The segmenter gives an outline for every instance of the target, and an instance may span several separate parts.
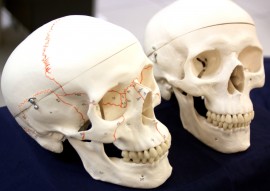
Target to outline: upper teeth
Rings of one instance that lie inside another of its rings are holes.
[[[131,161],[137,163],[152,163],[155,161],[156,161],[167,152],[170,147],[171,141],[169,138],[164,142],[163,142],[159,145],[155,147],[153,147],[147,150],[141,151],[122,151],[122,156],[124,161],[128,162]]]
[[[219,127],[219,128],[228,129],[244,127],[248,127],[253,119],[254,119],[254,111],[248,112],[249,113],[237,114],[232,114],[234,115],[228,114],[219,114],[209,111],[207,113],[207,121],[212,124]]]

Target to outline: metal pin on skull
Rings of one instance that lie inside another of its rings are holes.
[[[38,110],[39,108],[38,104],[37,106],[35,99],[36,101],[36,98],[29,98],[28,101],[29,102],[34,106],[34,109]]]

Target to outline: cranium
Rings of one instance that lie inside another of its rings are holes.
[[[160,101],[159,89],[154,79],[151,61],[146,57],[140,44],[132,34],[120,27],[88,16],[67,16],[47,23],[28,36],[13,52],[6,63],[2,77],[2,90],[8,108],[21,127],[42,146],[51,151],[59,153],[63,150],[62,141],[67,139],[79,154],[86,169],[93,178],[125,186],[143,188],[150,188],[160,186],[170,175],[172,170],[167,157],[171,139],[167,128],[156,119],[154,114],[153,109]],[[106,155],[104,146],[112,144],[121,151],[122,157]]]
[[[257,37],[253,20],[244,10],[229,0],[179,0],[160,11],[151,19],[147,26],[145,37],[145,50],[148,56],[155,62],[154,69],[154,74],[161,90],[161,94],[164,99],[169,100],[173,92],[176,96],[180,109],[180,115],[184,128],[204,143],[218,151],[226,153],[231,153],[246,150],[250,145],[250,124],[254,116],[253,106],[249,94],[253,88],[263,86],[265,77],[264,73],[262,48]],[[204,109],[196,108],[197,98],[202,98]]]

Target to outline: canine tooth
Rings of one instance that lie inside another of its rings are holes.
[[[221,119],[220,120],[221,122],[225,122],[225,117],[226,119],[225,115],[221,115]]]
[[[249,122],[250,118],[247,112],[246,114],[245,112],[244,116],[244,120],[245,122]]]
[[[244,118],[242,114],[239,114],[237,115],[238,119],[238,123],[243,123],[244,122]]]
[[[232,121],[231,115],[227,114],[225,120],[226,123],[231,123]]]
[[[158,156],[158,154],[156,150],[157,149],[152,148],[151,147],[149,151],[150,157],[154,158]]]
[[[163,151],[166,152],[168,149],[168,145],[163,142],[164,143],[160,143],[162,144],[160,145]]]
[[[201,99],[204,100],[204,96],[201,96]]]
[[[150,157],[150,155],[148,151],[146,149],[144,152],[144,158],[149,159]]]
[[[122,159],[126,162],[129,162],[130,160],[130,158],[124,158]]]
[[[156,150],[157,152],[160,156],[163,155],[163,151],[161,147],[162,146],[157,145],[159,146],[156,146]]]

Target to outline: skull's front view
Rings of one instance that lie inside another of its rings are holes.
[[[22,128],[43,147],[51,151],[59,153],[63,150],[62,141],[67,139],[78,153],[81,158],[85,168],[93,178],[125,186],[141,188],[152,188],[161,185],[170,175],[172,170],[167,157],[171,139],[168,129],[156,119],[154,114],[153,109],[160,101],[159,89],[154,79],[151,63],[145,55],[138,41],[131,33],[120,27],[98,19],[86,16],[67,16],[47,23],[28,36],[13,52],[6,63],[2,77],[2,90],[7,105],[10,111]],[[112,145],[120,154],[112,152]]]
[[[262,48],[257,38],[254,23],[251,18],[245,11],[230,0],[179,0],[165,8],[155,15],[150,21],[146,29],[145,42],[145,50],[148,56],[155,62],[154,69],[154,74],[161,90],[161,94],[163,98],[169,100],[173,92],[176,96],[180,107],[180,115],[184,128],[205,144],[220,152],[229,153],[237,152],[246,150],[250,145],[250,124],[254,116],[253,106],[249,94],[251,89],[263,86],[265,77],[264,72]],[[203,104],[198,106],[199,101]]]

